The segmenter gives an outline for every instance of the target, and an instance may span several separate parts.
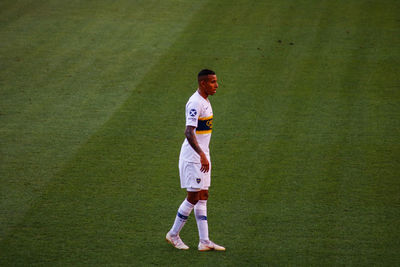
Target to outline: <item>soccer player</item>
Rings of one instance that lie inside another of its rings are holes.
[[[212,130],[213,114],[210,102],[207,96],[215,94],[218,87],[217,78],[215,72],[207,69],[202,69],[198,74],[198,89],[189,99],[186,105],[186,127],[185,134],[186,138],[182,145],[179,160],[179,168],[181,188],[186,188],[187,196],[180,206],[177,213],[173,226],[166,236],[166,240],[171,244],[178,249],[190,249],[180,238],[179,234],[193,209],[197,223],[200,241],[197,249],[201,251],[215,250],[224,251],[225,248],[212,242],[209,238],[208,232],[207,209],[207,201],[209,193],[211,165],[210,161],[209,144]]]

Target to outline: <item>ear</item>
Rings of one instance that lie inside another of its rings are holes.
[[[206,80],[205,79],[201,79],[203,80],[200,80],[199,84],[202,86],[204,86]]]

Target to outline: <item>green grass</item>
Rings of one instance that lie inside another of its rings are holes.
[[[294,265],[374,265],[395,266],[400,264],[400,181],[399,93],[400,33],[400,4],[396,1],[192,1],[43,1],[3,1],[0,5],[0,265],[177,265],[181,266]],[[220,81],[219,92],[211,98],[215,117],[211,148],[213,167],[208,213],[211,239],[227,247],[226,253],[198,253],[195,248],[198,241],[196,225],[192,215],[180,236],[192,249],[184,252],[175,250],[165,242],[164,238],[185,195],[179,187],[177,164],[184,128],[184,104],[196,88],[195,75],[203,67],[215,69]]]

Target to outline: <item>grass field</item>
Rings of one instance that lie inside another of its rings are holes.
[[[400,2],[395,0],[247,1],[122,0],[112,1],[2,0],[0,4],[0,265],[89,266],[103,265],[164,266],[338,266],[400,266]],[[195,218],[191,216],[181,235],[190,251],[178,251],[166,243],[164,238],[185,195],[179,187],[178,156],[184,136],[184,105],[196,87],[196,73],[206,67],[216,70],[220,83],[219,91],[211,99],[214,112],[214,128],[211,146],[213,173],[208,210],[210,238],[228,248],[225,253],[199,253],[196,249],[198,239]]]

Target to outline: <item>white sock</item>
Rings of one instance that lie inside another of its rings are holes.
[[[207,212],[207,200],[199,200],[195,206],[194,207],[194,211],[198,228],[200,241],[209,241],[208,229]]]
[[[175,236],[178,235],[181,230],[186,222],[190,214],[194,207],[195,206],[186,200],[188,199],[185,199],[180,206],[178,210],[178,212],[176,216],[175,221],[170,231],[170,234]]]

